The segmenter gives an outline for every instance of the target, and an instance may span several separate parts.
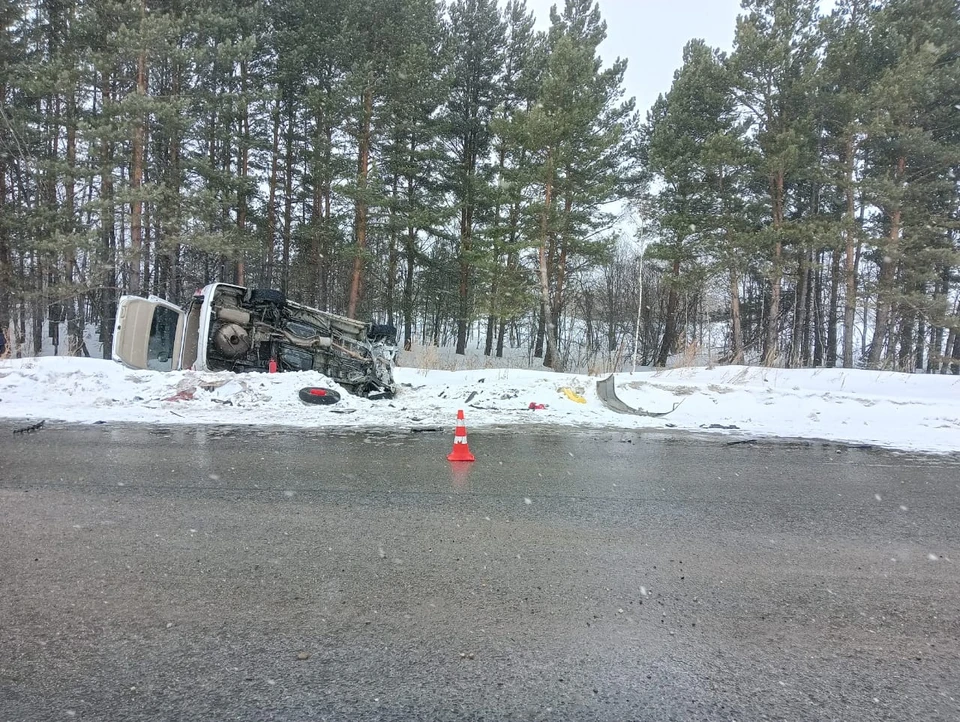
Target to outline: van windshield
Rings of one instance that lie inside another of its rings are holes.
[[[175,340],[180,314],[169,308],[159,306],[155,309],[151,325],[147,353],[147,368],[152,370],[165,371],[173,370]]]

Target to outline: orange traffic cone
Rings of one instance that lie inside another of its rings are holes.
[[[454,442],[452,452],[447,457],[449,461],[466,461],[471,462],[475,461],[475,456],[470,452],[467,437],[467,433],[465,427],[463,410],[458,410]]]

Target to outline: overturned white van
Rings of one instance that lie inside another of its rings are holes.
[[[322,373],[356,394],[369,397],[390,397],[396,391],[391,367],[397,351],[395,327],[362,322],[288,301],[280,291],[248,288],[215,282],[205,287],[195,295],[185,309],[157,297],[124,296],[120,299],[114,332],[112,353],[113,359],[132,368],[165,371],[185,369],[238,372],[315,370]]]

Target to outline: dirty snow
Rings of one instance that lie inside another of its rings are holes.
[[[583,427],[709,431],[743,438],[782,437],[821,439],[919,451],[960,452],[960,377],[833,369],[789,370],[733,366],[676,369],[616,376],[617,393],[626,404],[652,412],[674,411],[664,418],[651,418],[620,414],[607,409],[596,395],[596,377],[536,370],[492,369],[453,371],[398,368],[394,371],[401,390],[393,400],[373,401],[352,396],[317,372],[253,374],[133,371],[111,361],[61,356],[0,361],[0,418],[96,423],[231,424],[350,427],[453,428],[457,409],[465,409],[468,428],[479,431],[485,426],[530,424]],[[342,401],[332,406],[304,406],[296,392],[304,386],[323,386],[341,391]]]

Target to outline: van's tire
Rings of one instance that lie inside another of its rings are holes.
[[[282,306],[286,304],[286,300],[285,295],[281,291],[269,289],[253,289],[250,293],[249,303],[254,304],[274,304]]]
[[[317,387],[304,387],[299,390],[299,398],[304,403],[314,405],[329,405],[334,404],[340,401],[340,394],[335,390]]]

